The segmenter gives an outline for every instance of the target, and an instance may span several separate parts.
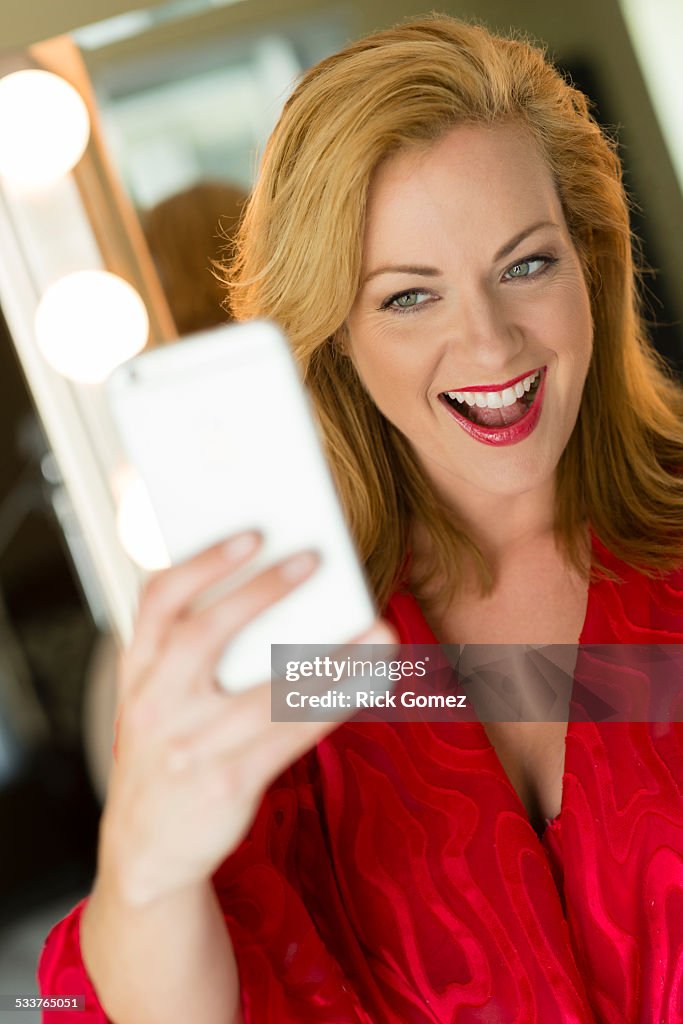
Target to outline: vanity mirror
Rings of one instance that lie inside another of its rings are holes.
[[[239,4],[201,0],[176,1],[121,13],[63,35],[0,56],[0,129],[15,164],[0,166],[0,303],[59,474],[52,496],[93,617],[100,628],[126,637],[130,629],[129,611],[142,574],[163,564],[154,535],[145,533],[144,508],[136,506],[138,491],[123,465],[101,396],[102,382],[113,367],[142,348],[227,319],[209,263],[218,252],[220,231],[235,223],[257,167],[258,155],[301,69],[342,45],[352,30],[348,13],[338,7],[315,10],[304,4],[270,18]]]

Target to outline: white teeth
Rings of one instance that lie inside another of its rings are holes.
[[[476,405],[481,408],[499,408],[511,405],[529,391],[532,385],[539,377],[540,371],[536,372],[502,391],[480,392],[447,392],[450,398],[456,400],[462,404],[466,403],[471,407]]]

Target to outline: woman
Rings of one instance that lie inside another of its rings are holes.
[[[238,317],[271,316],[286,327],[314,398],[346,509],[380,606],[402,643],[683,643],[682,394],[646,342],[634,289],[627,210],[616,153],[587,112],[586,102],[529,46],[438,16],[373,35],[310,70],[289,101],[266,151],[260,178],[243,223],[230,301]],[[248,557],[258,540],[245,536],[156,578],[143,597],[134,642],[122,660],[119,759],[102,825],[94,894],[52,931],[41,961],[43,991],[86,992],[92,1020],[142,1021],[347,1022],[611,1022],[680,1020],[683,874],[683,736],[678,725],[564,723],[368,724],[267,726],[268,687],[229,700],[211,688],[211,670],[224,643],[248,619],[313,570],[312,556],[273,570],[205,614],[191,611],[200,591]]]
[[[233,235],[239,221],[241,209],[248,198],[239,187],[226,181],[203,180],[182,191],[168,196],[153,207],[141,212],[141,221],[148,247],[152,256],[178,331],[181,336],[208,329],[225,322],[227,310],[221,310],[222,285],[211,271],[211,264],[231,248]]]

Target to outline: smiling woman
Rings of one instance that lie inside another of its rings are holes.
[[[241,225],[236,262],[229,276],[231,307],[238,318],[272,317],[286,328],[315,404],[342,499],[379,606],[402,643],[471,645],[683,644],[683,392],[648,342],[640,313],[625,194],[615,148],[590,116],[586,100],[530,44],[436,15],[364,39],[311,69],[292,94],[266,149],[260,177]],[[154,581],[122,672],[120,754],[105,815],[94,894],[51,932],[40,967],[44,992],[85,992],[93,1020],[158,1021],[397,1024],[617,1024],[675,1024],[683,1004],[683,730],[678,722],[547,721],[531,675],[523,693],[530,721],[354,722],[316,733],[259,724],[270,699],[262,687],[221,709],[197,679],[221,644],[188,610],[189,601],[220,571],[206,553]],[[226,636],[248,620],[255,595],[237,587],[226,601]],[[168,776],[179,745],[186,769]],[[283,595],[271,582],[264,605]]]
[[[680,562],[681,489],[670,470],[681,463],[681,390],[648,341],[640,313],[626,199],[615,147],[591,118],[586,100],[531,46],[446,19],[414,22],[369,38],[313,68],[291,99],[267,148],[261,174],[244,221],[237,268],[231,278],[231,301],[239,317],[272,316],[286,326],[328,437],[330,459],[380,602],[391,594],[416,521],[429,537],[422,562],[423,582],[440,570],[454,594],[472,568],[482,594],[491,594],[505,551],[550,530],[567,564],[587,574],[587,522],[611,550],[649,575]],[[472,388],[495,406],[500,384],[543,368],[545,395],[538,426],[528,437],[477,431],[475,448],[438,396]],[[505,510],[510,536],[502,536],[500,517],[488,498],[490,490],[515,499]],[[448,497],[464,476],[474,486],[453,506]],[[548,482],[543,514],[529,489]]]

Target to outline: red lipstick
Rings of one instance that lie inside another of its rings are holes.
[[[463,430],[476,440],[482,443],[497,447],[512,445],[521,442],[531,434],[537,425],[541,414],[544,398],[545,384],[547,373],[543,369],[540,383],[532,405],[525,414],[516,422],[507,426],[491,427],[486,427],[472,421],[461,415],[443,397],[439,398],[449,413]],[[470,389],[461,390],[486,390],[483,388]]]
[[[542,366],[526,372],[513,379],[501,384],[488,384],[458,388],[447,389],[451,391],[456,391],[460,393],[471,392],[490,392],[501,391],[513,386],[518,382],[523,380],[542,369]]]

